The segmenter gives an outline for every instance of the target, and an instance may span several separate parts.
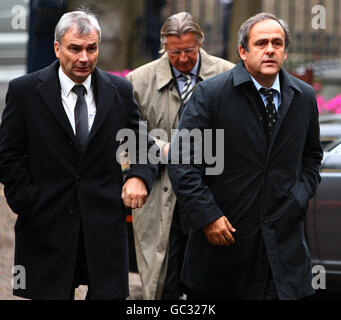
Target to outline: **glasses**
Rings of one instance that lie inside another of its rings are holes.
[[[198,48],[196,47],[194,48],[189,48],[182,50],[179,49],[167,50],[168,53],[174,56],[180,56],[183,51],[185,54],[186,55],[190,55],[194,53],[195,53]]]

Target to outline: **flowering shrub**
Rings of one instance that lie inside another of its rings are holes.
[[[341,94],[338,95],[328,101],[325,100],[324,97],[318,94],[316,94],[317,103],[319,112],[320,114],[324,113],[328,113],[341,114]]]
[[[131,71],[133,70],[125,69],[122,71],[107,71],[110,73],[114,75],[115,75],[119,76],[124,77]]]

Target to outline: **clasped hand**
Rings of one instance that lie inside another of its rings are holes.
[[[144,182],[141,178],[136,177],[132,177],[127,180],[124,185],[122,189],[122,192],[121,197],[125,206],[125,207],[133,209],[140,208],[143,206],[147,199],[148,194],[146,186]]]
[[[210,243],[214,245],[228,246],[234,243],[235,241],[234,236],[233,238],[232,233],[236,231],[225,216],[223,216],[209,224],[204,227],[204,231],[207,238]]]

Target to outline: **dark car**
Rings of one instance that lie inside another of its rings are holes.
[[[323,148],[327,147],[336,140],[340,138],[341,138],[341,114],[330,114],[321,116],[320,117],[319,121],[320,125],[320,131],[321,141]]]
[[[322,179],[320,184],[314,197],[311,201],[306,217],[306,234],[313,261],[313,265],[320,265],[324,267],[326,272],[326,289],[341,291],[341,197],[341,139],[330,145],[325,150],[321,170],[321,175]]]

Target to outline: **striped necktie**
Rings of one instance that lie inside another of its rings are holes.
[[[269,133],[270,137],[273,133],[275,127],[276,119],[277,114],[275,106],[273,99],[273,93],[274,89],[272,89],[260,88],[259,90],[266,98],[266,110],[268,126]]]
[[[182,73],[182,75],[184,78],[186,82],[184,86],[181,94],[181,98],[184,104],[186,104],[190,97],[193,91],[192,80],[191,75],[189,74]]]

